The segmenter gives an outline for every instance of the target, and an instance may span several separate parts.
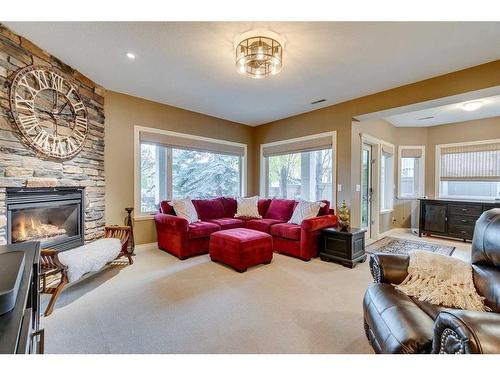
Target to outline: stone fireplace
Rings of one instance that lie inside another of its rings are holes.
[[[83,189],[79,188],[20,188],[8,188],[7,193],[6,205],[7,209],[7,243],[15,243],[29,241],[40,241],[42,248],[67,249],[82,245],[84,241],[83,235],[84,221],[83,211],[84,203]]]
[[[104,229],[105,187],[104,160],[104,89],[85,76],[38,47],[28,40],[14,33],[0,23],[0,245],[37,237],[43,244],[57,247],[72,246],[101,237]],[[10,84],[18,70],[31,65],[41,65],[57,69],[75,86],[87,109],[89,132],[83,148],[73,159],[63,161],[41,158],[22,142],[22,138],[14,125],[9,103]],[[45,196],[54,198],[55,202],[42,204],[31,200],[34,207],[22,209],[15,200],[21,196],[26,197],[38,189],[37,197]],[[65,194],[80,194],[81,202],[60,206],[55,195]]]

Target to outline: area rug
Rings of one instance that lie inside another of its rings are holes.
[[[423,250],[437,253],[443,255],[451,256],[456,247],[452,246],[448,246],[420,241],[416,241],[397,238],[389,237],[385,237],[367,246],[366,252],[371,253],[380,253],[403,254],[408,254],[415,250]]]

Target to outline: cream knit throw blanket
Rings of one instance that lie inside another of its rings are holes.
[[[410,254],[410,258],[408,270],[408,275],[402,283],[396,286],[397,289],[412,297],[416,297],[418,300],[444,306],[468,310],[483,311],[491,311],[483,302],[484,298],[477,294],[474,284],[471,265],[458,259],[426,251],[415,251]]]

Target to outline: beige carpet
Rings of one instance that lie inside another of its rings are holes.
[[[362,320],[362,298],[366,287],[371,281],[367,262],[351,269],[317,259],[307,262],[276,254],[271,265],[254,267],[242,274],[210,261],[207,255],[183,261],[156,249],[143,249],[138,251],[134,265],[110,267],[67,288],[62,294],[52,315],[41,320],[46,332],[46,353],[373,353],[364,335]],[[43,306],[47,303],[47,296],[43,296]]]
[[[41,320],[46,332],[46,353],[371,353],[364,334],[362,320],[362,295],[371,278],[366,262],[352,270],[336,264],[323,262],[318,259],[307,262],[276,254],[271,265],[254,267],[242,274],[210,261],[206,255],[182,261],[158,250],[138,251],[134,265],[125,267],[111,267],[98,274],[93,275],[66,289],[62,294],[52,315]]]

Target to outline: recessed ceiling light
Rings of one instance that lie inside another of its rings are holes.
[[[127,52],[126,55],[128,58],[133,60],[133,58],[134,60],[136,56],[132,53],[131,52]]]
[[[461,108],[466,111],[474,111],[478,109],[483,106],[483,103],[480,101],[471,101],[473,102],[468,102],[461,105]]]

